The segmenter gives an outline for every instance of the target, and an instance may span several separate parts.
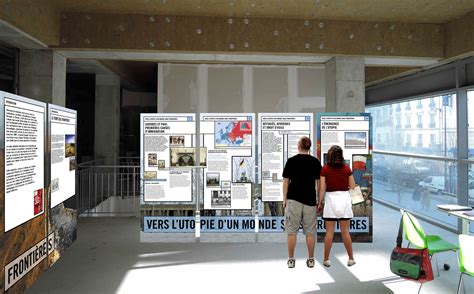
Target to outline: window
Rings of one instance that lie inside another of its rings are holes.
[[[435,113],[430,113],[430,122],[429,127],[431,128],[435,128],[436,124],[435,123]]]
[[[435,134],[430,134],[430,144],[431,146],[435,146],[436,144],[436,139]]]
[[[417,128],[421,128],[423,127],[422,120],[422,115],[423,114],[419,113],[417,115]]]
[[[390,118],[391,125],[384,126],[383,139],[387,133],[389,139],[381,145],[374,142],[373,169],[373,182],[374,196],[393,205],[430,217],[453,228],[457,226],[457,220],[453,218],[446,218],[444,214],[437,212],[435,200],[444,203],[454,202],[457,188],[457,99],[456,95],[447,93],[446,95],[430,96],[378,107],[391,107],[395,110],[400,107],[402,109]],[[474,159],[474,88],[468,94],[468,113],[470,160]],[[469,165],[469,194],[470,204],[474,204],[474,164]],[[424,159],[425,155],[451,158],[455,161],[439,159]],[[381,151],[395,152],[399,155],[387,155],[376,152]],[[379,128],[380,122],[373,120],[374,132]],[[410,109],[412,105],[415,109]],[[401,123],[401,127],[397,126]]]
[[[469,158],[474,158],[474,88],[473,90],[467,92],[468,108],[468,138],[469,154]],[[472,174],[474,177],[474,164],[472,170]],[[474,199],[474,191],[472,191],[472,196]]]
[[[456,156],[457,132],[456,95],[445,95],[451,97],[452,106],[442,106],[443,96],[441,95],[417,99],[378,106],[368,107],[367,110],[374,114],[373,122],[374,136],[378,133],[382,134],[380,144],[374,143],[374,150],[393,152],[401,152],[418,154],[422,155],[445,156],[452,158]],[[470,108],[468,113],[472,113],[469,119],[470,130],[471,157],[474,158],[474,88],[470,95]],[[422,100],[423,109],[409,112],[405,110],[410,101],[415,109],[419,99]],[[375,117],[378,108],[381,112],[381,116],[391,109],[394,109],[394,115],[387,117]],[[423,148],[418,148],[418,135],[423,130],[424,136],[422,143]],[[430,134],[435,134],[435,144],[430,144]],[[430,103],[436,104],[438,108],[434,109],[427,108]],[[396,108],[401,108],[401,112],[395,112]],[[387,134],[389,134],[389,138],[385,140]]]
[[[430,98],[429,108],[430,107],[432,109],[436,108],[435,99],[434,98]]]
[[[419,109],[423,108],[422,100],[418,100],[417,107],[417,109]]]
[[[411,116],[412,115],[408,114],[406,116],[406,121],[405,128],[411,128]]]
[[[417,145],[417,147],[423,147],[423,134],[418,134]]]

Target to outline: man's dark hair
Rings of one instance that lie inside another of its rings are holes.
[[[299,140],[298,144],[300,148],[306,151],[310,150],[310,149],[312,145],[311,141],[308,137],[304,136]]]
[[[343,152],[340,146],[336,145],[332,145],[328,151],[327,156],[327,164],[333,167],[340,167],[344,165],[344,161]]]

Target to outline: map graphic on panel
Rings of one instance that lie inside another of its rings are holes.
[[[215,148],[224,147],[247,147],[251,146],[252,138],[252,122],[242,121],[233,121],[229,122],[215,122]]]

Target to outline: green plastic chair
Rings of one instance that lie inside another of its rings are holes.
[[[457,293],[459,294],[460,292],[461,285],[463,281],[463,276],[466,275],[474,277],[474,236],[463,235],[459,235],[459,260],[460,276]]]
[[[416,218],[410,213],[402,210],[401,211],[403,219],[403,224],[405,233],[405,237],[409,242],[408,247],[411,243],[417,248],[427,248],[431,259],[435,255],[433,254],[450,251],[454,252],[458,251],[459,247],[455,245],[436,235],[426,235],[423,229]],[[439,276],[439,268],[436,256],[435,257],[435,261],[437,272],[437,276]],[[449,270],[449,265],[445,264],[444,267],[445,270]]]

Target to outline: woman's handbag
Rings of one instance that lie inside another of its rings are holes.
[[[390,268],[393,273],[401,277],[412,280],[415,280],[422,283],[430,281],[434,279],[433,274],[430,257],[429,256],[428,249],[402,248],[403,216],[401,217],[397,241],[397,245],[392,252],[390,262]]]
[[[360,186],[356,185],[354,189],[349,189],[350,194],[351,198],[352,205],[356,205],[364,202],[365,200],[363,196],[361,191]]]

